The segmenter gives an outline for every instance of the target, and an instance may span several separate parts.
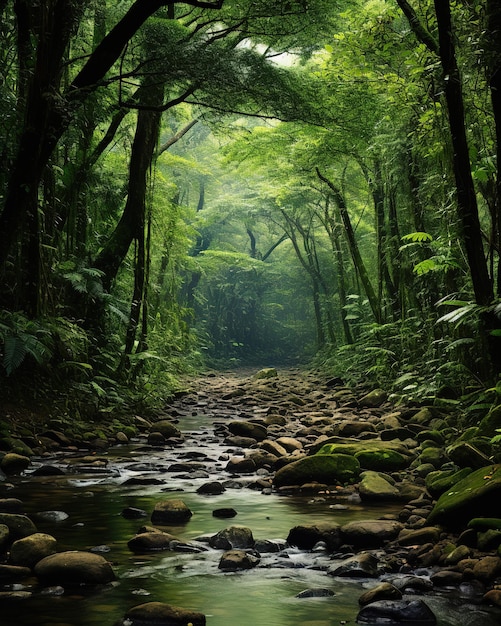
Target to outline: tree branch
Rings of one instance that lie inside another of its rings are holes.
[[[199,119],[194,119],[186,125],[175,134],[169,138],[166,142],[159,147],[157,152],[157,156],[159,156],[182,138],[194,125],[198,123]]]
[[[409,22],[411,29],[418,40],[422,43],[432,52],[438,55],[439,53],[439,44],[420,21],[415,11],[407,0],[397,0],[397,3]]]

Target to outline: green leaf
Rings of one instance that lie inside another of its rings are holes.
[[[402,241],[413,242],[426,242],[433,241],[433,236],[428,233],[419,231],[417,232],[410,233],[401,237]]]

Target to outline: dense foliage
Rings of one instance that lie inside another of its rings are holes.
[[[0,3],[1,24],[0,143],[3,167],[0,173],[0,344],[4,398],[35,389],[39,396],[57,395],[92,412],[158,401],[175,386],[179,374],[202,364],[299,363],[314,359],[318,366],[351,379],[367,378],[407,397],[445,396],[450,399],[470,391],[494,388],[501,370],[501,238],[499,161],[501,140],[501,9],[496,1],[390,0],[283,0],[183,0],[103,2],[5,0]]]

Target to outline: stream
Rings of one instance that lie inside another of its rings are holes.
[[[336,624],[354,624],[359,610],[358,599],[362,592],[376,584],[374,580],[338,578],[326,575],[325,568],[333,563],[332,556],[324,551],[306,552],[290,548],[263,554],[259,566],[251,570],[224,574],[218,567],[221,551],[209,548],[199,553],[165,551],[139,555],[132,553],[126,545],[142,525],[148,525],[155,503],[171,498],[181,498],[194,514],[186,524],[164,528],[184,542],[192,542],[235,524],[250,527],[255,539],[284,541],[290,529],[299,524],[334,521],[342,524],[355,519],[372,519],[401,510],[399,505],[370,506],[345,499],[287,496],[254,488],[257,475],[234,478],[225,469],[228,457],[242,451],[226,446],[217,434],[217,419],[212,408],[201,406],[175,420],[186,440],[178,447],[152,448],[141,438],[93,455],[83,462],[86,452],[59,452],[33,460],[28,472],[11,480],[13,486],[5,495],[21,499],[39,531],[53,535],[58,540],[58,550],[94,550],[112,563],[117,576],[117,582],[97,589],[68,590],[39,587],[36,578],[7,588],[33,592],[28,599],[0,603],[0,625],[8,626],[113,626],[129,608],[143,602],[160,601],[205,613],[208,626],[330,626]],[[474,604],[472,599],[447,589],[425,599],[439,617],[438,626],[494,626],[501,623],[499,613]],[[225,483],[226,489],[221,495],[199,495],[196,490],[203,484],[215,480]],[[56,476],[36,476],[36,469],[43,465],[59,466],[66,473]],[[326,588],[333,594],[325,597],[296,597],[302,590]],[[143,509],[148,515],[140,519],[126,519],[121,513],[128,507]],[[232,507],[238,513],[233,519],[219,519],[213,515],[213,510]],[[193,471],[175,471],[178,463],[197,463]]]

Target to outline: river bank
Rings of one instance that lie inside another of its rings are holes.
[[[214,373],[195,382],[191,390],[174,398],[154,420],[136,416],[130,431],[82,441],[71,441],[66,434],[49,428],[37,435],[40,447],[3,482],[4,502],[19,499],[19,511],[37,523],[36,530],[57,538],[55,552],[76,549],[106,556],[117,574],[114,580],[98,583],[110,589],[129,589],[110,613],[114,615],[140,603],[141,588],[131,584],[164,571],[163,580],[200,581],[200,576],[223,580],[233,595],[264,581],[258,593],[266,600],[266,588],[277,590],[277,582],[287,577],[305,602],[315,602],[316,623],[349,620],[386,620],[391,609],[396,624],[409,621],[409,610],[417,611],[421,622],[451,626],[498,623],[501,614],[497,608],[501,564],[495,540],[481,549],[478,545],[478,530],[427,523],[436,501],[427,488],[427,477],[434,472],[460,471],[447,456],[445,443],[433,446],[427,437],[448,427],[443,415],[422,412],[423,407],[393,407],[381,392],[361,396],[336,381],[296,370],[270,371],[257,378],[256,372]],[[59,601],[69,596],[63,580],[41,581],[35,565],[15,582],[6,578],[0,603],[10,603],[22,591],[28,594],[24,602],[39,602],[43,589],[60,587]],[[289,480],[292,470],[327,445],[330,457],[356,458],[360,471],[337,481],[329,470],[308,467],[300,483]],[[212,595],[191,589],[191,605],[215,625],[234,623],[235,616],[223,617]],[[270,621],[255,607],[262,624],[305,624],[305,614],[296,622],[282,604],[271,610]],[[181,500],[189,512],[184,519],[170,519],[164,503]],[[53,519],[43,519],[44,501],[68,503]],[[5,567],[28,567],[12,561],[12,542],[6,542]],[[16,606],[13,625],[29,623],[29,605],[25,618]],[[96,501],[109,508],[108,494],[115,493],[112,510],[96,513]],[[164,601],[165,593],[145,592],[150,601]],[[85,542],[75,537],[79,522],[85,530]],[[81,508],[95,511],[80,522]],[[344,605],[336,591],[348,588]],[[219,588],[226,606],[231,598]],[[358,450],[345,448],[363,442]],[[341,454],[331,446],[343,446]],[[52,489],[58,498],[49,499]]]

